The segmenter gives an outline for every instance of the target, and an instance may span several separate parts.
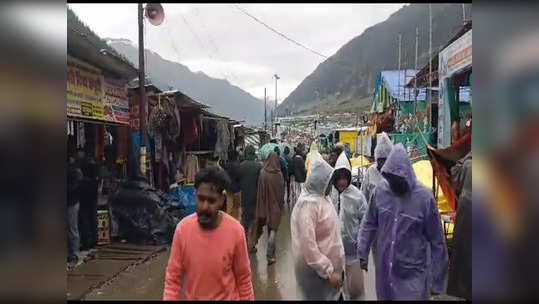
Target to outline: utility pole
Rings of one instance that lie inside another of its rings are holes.
[[[141,135],[140,160],[140,168],[143,175],[145,175],[146,171],[146,145],[147,141],[146,118],[147,98],[145,88],[144,53],[143,23],[143,8],[142,3],[138,3],[138,21],[139,47],[139,82],[140,104],[140,131]]]
[[[415,64],[414,71],[415,69],[414,82],[414,118],[415,116],[417,121],[417,83],[418,65],[418,35],[419,37],[418,27],[416,27],[415,56]]]
[[[395,117],[396,117],[395,122],[395,128],[398,133],[398,125],[399,113],[398,108],[399,108],[400,88],[400,79],[401,73],[400,75],[401,69],[401,42],[402,36],[400,33],[398,36],[398,91],[395,110],[396,110]]]
[[[431,103],[429,109],[429,120],[432,120],[432,4],[429,4],[429,103]]]
[[[267,132],[267,109],[266,92],[266,88],[264,88],[264,131]]]
[[[463,22],[464,24],[466,20],[465,9],[465,5],[463,2],[462,6],[463,16]]]
[[[270,117],[271,121],[270,119],[271,126],[270,124],[272,138],[274,135],[273,129],[274,113],[274,109],[271,109]]]
[[[406,48],[404,48],[404,63],[403,61],[404,69],[404,73],[403,77],[404,77],[402,86],[403,88],[403,100],[408,101],[407,96],[406,98],[407,88],[404,86],[406,85],[407,75],[408,59],[407,55]]]
[[[432,4],[429,4],[429,101],[430,105],[429,110],[429,120],[432,121]],[[432,187],[433,195],[436,195],[436,181],[434,169],[433,167],[432,182]],[[437,201],[437,196],[434,196],[436,199]],[[435,131],[438,132],[438,130]]]

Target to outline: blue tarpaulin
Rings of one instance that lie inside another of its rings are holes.
[[[196,210],[196,190],[194,186],[190,185],[188,186],[174,187],[170,190],[168,194],[169,198],[173,203],[172,204],[176,206],[183,206],[185,209],[185,215],[193,214]]]
[[[414,89],[405,88],[404,86],[416,75],[416,71],[412,69],[406,70],[393,70],[381,71],[379,76],[381,80],[380,79],[380,84],[384,86],[387,90],[390,96],[395,99],[399,101],[408,101],[415,100]],[[418,89],[419,92],[417,96],[417,101],[424,101],[426,97],[426,89]]]

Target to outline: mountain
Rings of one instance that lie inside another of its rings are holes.
[[[336,107],[344,103],[356,103],[358,107],[365,107],[364,103],[369,101],[368,97],[372,95],[377,74],[382,70],[398,69],[398,34],[402,34],[401,69],[413,69],[415,62],[415,29],[419,28],[418,51],[418,70],[428,62],[429,40],[429,4],[411,4],[403,7],[393,14],[385,21],[368,28],[360,35],[354,38],[344,45],[332,56],[322,63],[307,77],[300,84],[278,107],[277,112],[282,115],[291,110],[295,112],[302,112],[311,111],[321,104],[332,104]],[[433,57],[463,23],[463,13],[462,4],[432,4],[432,49]],[[466,19],[471,19],[472,4],[465,4]]]
[[[192,72],[187,66],[164,59],[158,54],[145,48],[146,62],[145,60],[146,74],[154,85],[164,91],[175,89],[179,90],[196,100],[211,106],[210,111],[214,113],[226,116],[236,120],[244,120],[251,125],[260,125],[264,119],[264,102],[225,80],[212,78],[201,72]],[[101,39],[86,25],[80,20],[72,10],[68,8],[67,17],[68,25],[93,38],[93,43],[99,46],[120,54],[125,59],[138,68],[138,47],[127,39]],[[268,118],[272,107],[268,106]]]
[[[150,78],[152,83],[162,90],[166,91],[171,88],[179,90],[194,99],[211,106],[211,112],[229,117],[236,120],[244,120],[248,123],[253,125],[262,123],[264,119],[264,105],[262,100],[256,98],[238,87],[231,84],[226,80],[212,78],[201,72],[192,72],[187,66],[164,59],[158,54],[147,49],[145,50],[146,58],[145,65],[146,73]],[[133,43],[126,39],[107,39],[107,43],[119,53],[123,55],[138,68],[138,48]],[[268,113],[272,110],[268,106]]]

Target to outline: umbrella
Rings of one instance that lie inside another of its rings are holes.
[[[288,147],[291,152],[290,153],[294,152],[293,151],[292,147],[287,143],[283,142],[282,141],[279,145],[279,150],[280,148],[281,155],[284,155],[284,148],[287,147]]]
[[[263,161],[265,161],[271,152],[273,152],[275,147],[279,147],[279,145],[275,143],[267,143],[261,147],[258,151],[259,159]]]

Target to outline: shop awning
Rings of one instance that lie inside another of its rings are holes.
[[[91,123],[95,124],[106,125],[124,127],[128,127],[131,125],[128,123],[124,123],[126,124],[108,121],[91,119],[67,115],[67,120],[70,121],[74,121],[86,123]]]

